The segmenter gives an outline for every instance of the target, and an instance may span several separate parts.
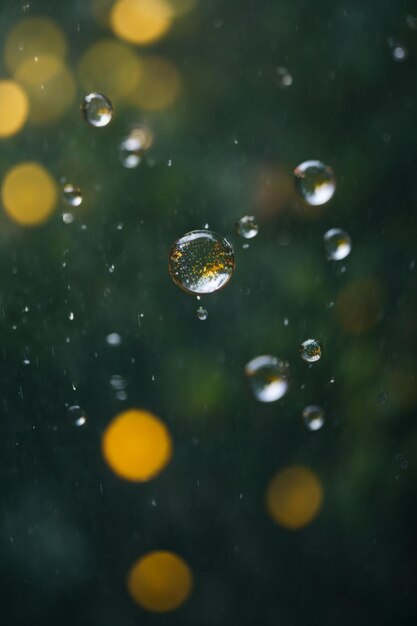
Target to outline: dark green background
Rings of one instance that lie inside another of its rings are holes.
[[[406,15],[417,11],[414,2],[267,1],[202,2],[152,49],[175,62],[184,76],[184,91],[177,105],[155,115],[121,107],[108,129],[89,129],[81,119],[77,103],[66,117],[52,127],[26,129],[0,144],[0,176],[19,161],[34,160],[44,163],[58,180],[62,175],[82,186],[86,210],[70,225],[63,224],[60,211],[43,227],[23,230],[0,215],[0,336],[1,340],[0,493],[0,617],[4,626],[179,624],[376,625],[414,625],[417,569],[416,544],[416,338],[416,161],[417,33],[407,28]],[[130,407],[146,408],[165,420],[174,438],[174,460],[158,478],[144,485],[125,484],[111,473],[100,456],[100,435],[115,413]],[[174,286],[167,271],[167,256],[174,238],[206,224],[234,241],[237,271],[226,289],[202,300],[210,315],[205,323],[196,319],[197,302]],[[125,574],[136,557],[155,548],[181,553],[194,571],[195,587],[191,600],[176,612],[163,616],[149,614],[132,604],[125,588]],[[289,532],[270,521],[264,509],[265,487],[274,473],[289,464],[305,464],[319,474],[326,495],[319,517],[303,531]],[[85,1],[32,1],[29,13],[22,13],[22,2],[2,2],[0,12],[1,39],[25,15],[50,15],[69,37],[71,67],[90,43],[109,34],[95,25]],[[334,198],[314,220],[286,186],[294,167],[306,159],[321,159],[335,169],[338,187]],[[249,359],[265,352],[290,361],[293,385],[285,399],[267,406],[254,402],[246,387],[242,369]],[[382,292],[378,323],[366,333],[352,334],[343,329],[333,305],[342,289],[359,279],[375,280]],[[148,159],[136,170],[122,169],[116,147],[132,124],[146,121],[157,138]],[[346,228],[353,240],[352,256],[336,266],[325,259],[321,235],[331,226]],[[327,412],[326,426],[318,433],[306,432],[299,417],[304,405],[321,403]],[[258,215],[260,233],[247,250],[234,232],[235,220],[247,213]],[[310,369],[298,359],[297,345],[309,335],[322,340],[324,358]],[[67,417],[66,404],[81,404],[89,418],[85,428],[75,428]],[[392,60],[387,37],[401,38],[410,53],[402,64]],[[128,379],[127,401],[117,400],[108,380],[116,373]],[[274,183],[284,199],[267,210],[258,195]],[[278,66],[288,66],[295,82],[283,91],[275,80]],[[104,337],[114,331],[122,336],[121,347],[108,347]]]

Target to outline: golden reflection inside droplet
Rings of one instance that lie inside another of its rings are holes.
[[[51,214],[57,202],[57,186],[54,180],[46,169],[37,163],[29,162],[17,165],[8,171],[3,181],[1,192],[2,202],[6,213],[17,223],[24,226],[33,226],[44,222]]]
[[[133,600],[147,610],[160,613],[175,610],[184,603],[191,593],[193,585],[192,573],[186,562],[176,554],[166,551],[156,551],[147,554],[136,561],[130,570],[127,579],[127,588]]]
[[[143,71],[139,87],[128,100],[133,104],[146,110],[160,110],[168,107],[175,103],[179,96],[182,88],[182,79],[177,68],[170,61],[158,56],[150,56],[143,59]]]
[[[131,43],[143,45],[149,44],[161,38],[168,31],[171,26],[172,20],[172,10],[169,4],[166,0],[117,0],[112,9],[110,17],[111,26],[115,34],[125,40]]]
[[[308,525],[318,515],[323,499],[323,489],[319,477],[309,468],[301,466],[290,466],[278,472],[269,483],[266,494],[266,504],[268,512],[274,521],[285,528],[295,530]]]
[[[110,467],[119,477],[132,481],[146,481],[151,479],[161,472],[170,460],[172,453],[172,442],[171,437],[166,427],[160,419],[147,411],[131,409],[116,416],[105,430],[102,440],[102,450],[104,458]]]
[[[22,128],[26,121],[29,109],[29,103],[27,95],[21,86],[12,80],[0,80],[0,138],[8,137],[17,133]]]
[[[124,43],[110,39],[106,39],[93,44],[82,56],[78,65],[78,73],[81,85],[87,91],[96,91],[111,95],[112,102],[127,96],[138,88],[142,69],[141,61],[132,49]]]

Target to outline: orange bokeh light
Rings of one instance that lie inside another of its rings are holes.
[[[2,201],[5,211],[14,221],[23,226],[33,226],[44,222],[51,214],[57,202],[57,186],[54,180],[46,169],[37,163],[28,162],[17,165],[8,171],[3,181],[1,192]]]
[[[114,5],[110,17],[111,27],[116,35],[131,43],[141,45],[147,45],[161,38],[170,28],[172,21],[173,12],[169,4],[164,0],[117,0]]]
[[[22,87],[13,81],[9,80],[0,80],[0,137],[8,137],[17,133],[23,126],[27,118],[29,107],[28,97]]]

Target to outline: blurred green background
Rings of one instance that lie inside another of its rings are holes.
[[[414,2],[205,1],[164,1],[169,10],[165,29],[146,42],[130,42],[113,28],[113,1],[5,1],[0,7],[0,81],[15,80],[28,95],[28,118],[12,135],[0,137],[0,185],[13,167],[28,160],[43,165],[54,179],[59,195],[49,219],[31,229],[18,224],[0,207],[1,451],[1,623],[5,625],[85,624],[103,626],[146,624],[265,624],[412,625],[416,617],[416,454],[417,450],[416,187],[417,10]],[[122,481],[101,458],[101,434],[117,414],[131,407],[151,411],[166,424],[173,438],[173,459],[154,480],[138,484]],[[226,289],[201,299],[209,319],[197,320],[198,301],[177,289],[168,273],[168,253],[175,238],[207,224],[234,243],[237,269]],[[155,549],[178,553],[193,571],[194,591],[180,608],[163,616],[134,604],[126,589],[126,574],[136,558]],[[276,472],[290,465],[305,465],[317,475],[325,494],[320,512],[307,527],[292,532],[272,521],[264,505],[267,485]],[[66,43],[58,83],[29,71],[24,81],[20,53],[34,55],[47,39],[37,22],[30,33],[42,33],[33,49],[11,40],[15,27],[32,17],[52,20]],[[292,386],[277,403],[261,404],[251,397],[243,372],[246,362],[264,353],[290,361]],[[319,159],[333,167],[338,182],[335,197],[323,207],[308,207],[295,193],[291,171],[306,159]],[[116,107],[113,122],[106,128],[89,128],[78,111],[84,94],[103,90]],[[119,144],[138,123],[149,127],[154,139],[137,168],[127,170],[120,161]],[[352,236],[352,253],[344,262],[332,263],[325,258],[322,234],[331,227],[345,228]],[[320,404],[326,411],[326,425],[316,433],[306,431],[300,414],[307,404]],[[298,344],[310,336],[323,342],[324,358],[310,367],[299,359]],[[255,214],[260,232],[246,249],[234,230],[237,218]],[[84,54],[103,39],[119,43],[124,50],[107,58],[97,52],[84,69]],[[84,197],[80,207],[66,207],[60,196],[64,181],[80,186]],[[80,404],[88,422],[75,427],[67,411]],[[124,378],[122,395],[109,382],[115,374]],[[285,87],[279,68],[286,68],[293,82]],[[120,345],[110,345],[106,336],[118,333]],[[64,212],[74,215],[71,224],[63,221]]]

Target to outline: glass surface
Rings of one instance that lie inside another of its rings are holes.
[[[300,626],[311,624],[406,626],[416,624],[417,340],[416,193],[417,9],[414,2],[360,2],[149,0],[4,0],[0,5],[0,331],[1,335],[0,496],[0,624],[6,626],[261,625]],[[182,256],[176,285],[168,271],[171,246],[189,232],[216,233],[215,242],[228,241],[227,258],[204,246],[192,255],[192,268]],[[273,371],[244,371],[254,359],[267,357],[288,364],[288,377],[278,385]],[[313,363],[300,357],[299,346],[310,338],[319,343],[321,358]],[[302,174],[297,184],[293,170],[309,161],[331,168]],[[85,97],[102,93],[90,120],[86,123]],[[246,216],[252,227],[239,235],[235,227]],[[193,279],[215,280],[196,290]],[[345,238],[324,238],[333,228]]]

